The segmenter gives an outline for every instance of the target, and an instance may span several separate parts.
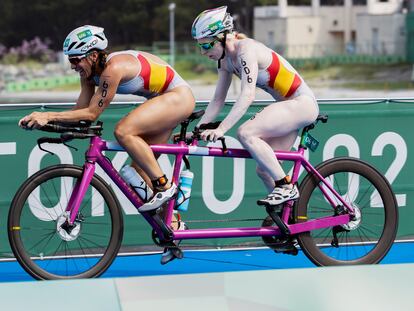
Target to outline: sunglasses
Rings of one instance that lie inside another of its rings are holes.
[[[85,55],[77,57],[69,57],[68,59],[70,63],[71,64],[75,65],[75,66],[79,64],[82,60],[82,59],[86,58],[89,54],[85,54]]]
[[[219,41],[219,39],[216,39],[210,42],[204,43],[197,43],[198,46],[202,49],[207,51],[208,50],[212,49],[217,41]]]

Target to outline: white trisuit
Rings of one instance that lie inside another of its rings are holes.
[[[213,121],[224,106],[226,96],[234,73],[241,79],[241,92],[231,110],[219,127],[224,134],[237,123],[245,113],[254,100],[256,86],[272,95],[276,102],[268,105],[250,119],[240,126],[237,133],[240,141],[258,163],[257,172],[270,192],[275,186],[275,181],[283,179],[286,175],[274,154],[273,150],[290,150],[295,142],[299,129],[315,121],[319,112],[317,101],[312,91],[289,63],[282,57],[261,43],[249,38],[239,40],[236,47],[237,57],[233,59],[227,54],[221,61],[221,66],[218,70],[219,78],[214,96],[208,106],[204,115],[198,124],[207,123]]]

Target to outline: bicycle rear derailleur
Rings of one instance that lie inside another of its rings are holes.
[[[345,232],[350,232],[347,225],[338,225],[340,226],[335,226],[332,228],[332,232],[333,238],[331,242],[331,246],[338,248],[339,246],[338,233]],[[347,214],[347,212],[343,206],[340,205],[336,207],[335,212],[335,216],[339,215],[343,215]]]

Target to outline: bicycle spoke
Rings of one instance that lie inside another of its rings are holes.
[[[56,188],[54,181],[52,179],[52,184],[55,191],[56,196],[58,197],[58,193],[59,193]],[[64,214],[62,213],[66,210],[61,206],[60,201],[58,202],[60,207],[61,207],[61,214]],[[55,212],[56,214],[56,218],[58,218],[59,214],[58,216],[57,212]],[[50,205],[53,206],[50,200],[49,201]],[[47,195],[47,194],[45,195],[49,198]]]
[[[93,265],[89,263],[89,258],[85,252],[85,251],[81,244],[81,240],[79,239],[77,239],[77,241],[82,252],[84,256],[84,258],[83,256],[85,262],[86,262],[89,267]]]
[[[97,237],[104,238],[108,238],[108,236],[103,234],[93,233],[85,233],[82,235],[86,236],[84,235],[91,237]]]
[[[396,218],[397,212],[395,204],[395,198],[386,180],[374,169],[360,160],[343,158],[329,160],[318,168],[323,178],[355,211],[355,217],[350,219],[349,223],[337,227],[336,234],[328,229],[319,229],[298,235],[298,240],[305,254],[316,264],[323,265],[366,263],[376,263],[383,258],[391,246],[396,233]],[[317,220],[333,214],[334,211],[346,214],[338,197],[328,190],[326,186],[320,183],[316,184],[309,174],[310,178],[304,179],[298,206],[298,215],[306,215],[309,220]],[[329,210],[324,208],[331,205],[330,200],[339,206]],[[338,246],[330,246],[331,241],[335,241],[335,234],[337,239]],[[329,201],[324,196],[322,189],[329,195]]]
[[[37,173],[33,177],[36,181],[25,184],[16,206],[12,206],[12,223],[19,227],[19,231],[12,232],[13,238],[11,242],[19,247],[12,250],[23,255],[16,257],[24,266],[27,271],[36,278],[47,279],[61,278],[90,277],[101,274],[109,265],[114,258],[114,253],[119,250],[122,232],[116,228],[122,228],[122,215],[110,189],[105,183],[93,177],[80,206],[80,213],[75,220],[74,227],[65,228],[65,222],[64,213],[72,195],[76,181],[82,178],[82,170],[77,167],[68,165],[61,165],[51,169],[46,169]]]
[[[361,226],[363,227],[359,227],[358,230],[360,231],[364,231],[375,235],[378,234],[378,233],[370,229],[365,226]],[[382,225],[381,228],[382,230]]]
[[[44,239],[47,237],[45,236],[49,236],[49,238],[46,242],[46,245],[42,248],[46,248],[51,240],[55,235],[55,233],[50,233],[52,234],[48,234],[43,236],[42,235],[40,241],[34,245],[29,249],[28,250],[29,253],[39,245],[44,242],[46,241]]]
[[[50,218],[50,220],[56,223],[57,219],[57,214],[55,219],[48,211],[48,208],[42,207],[36,207],[34,208],[40,211],[44,211]],[[33,199],[34,197],[40,205],[43,206],[43,205],[40,199],[33,195],[32,194]],[[33,205],[30,205],[30,207],[33,207]]]
[[[83,242],[84,241],[91,243],[89,244],[92,245],[97,246],[98,249],[102,248],[102,245],[100,245],[93,241],[84,237],[80,238]]]

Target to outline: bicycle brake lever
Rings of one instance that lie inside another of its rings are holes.
[[[225,138],[223,137],[221,137],[217,140],[220,140],[222,144],[223,153],[227,155],[228,154],[228,150],[225,142]]]
[[[43,151],[48,153],[53,156],[54,155],[56,155],[54,153],[44,148],[39,144],[38,145],[39,149]]]
[[[37,140],[37,144],[39,149],[50,154],[51,155],[55,155],[54,153],[42,147],[42,144],[47,142],[50,143],[60,143],[61,141],[61,139],[59,138],[52,138],[46,137],[42,137]]]
[[[75,149],[73,150],[78,151],[78,148],[75,147],[68,144],[67,142],[72,140],[77,136],[79,136],[78,133],[66,132],[68,133],[63,133],[60,135],[62,140],[62,144],[68,147],[68,148]]]
[[[78,151],[78,148],[75,147],[70,145],[65,142],[62,142],[62,144],[66,146],[75,150],[76,151]]]

